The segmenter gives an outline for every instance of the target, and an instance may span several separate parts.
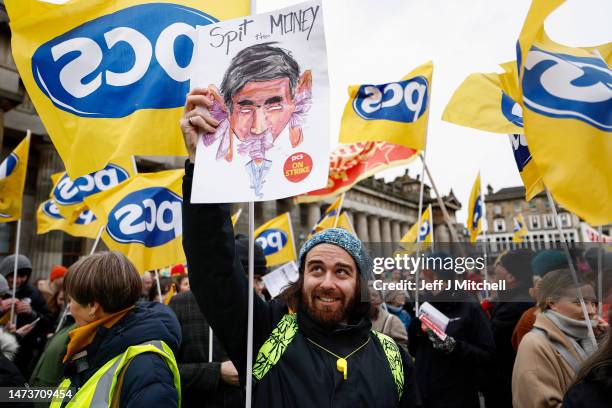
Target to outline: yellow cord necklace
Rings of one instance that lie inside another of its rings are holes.
[[[347,359],[355,353],[367,345],[370,340],[369,336],[365,342],[350,353],[344,358],[334,353],[328,349],[322,346],[309,338],[306,338],[307,340],[316,346],[337,358],[336,365],[337,370],[343,373],[344,380],[347,380],[348,370],[348,366]]]

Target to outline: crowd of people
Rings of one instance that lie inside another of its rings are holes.
[[[518,249],[503,253],[489,267],[496,281],[504,281],[507,288],[491,298],[445,285],[419,294],[420,303],[427,302],[449,319],[443,334],[434,331],[416,311],[414,294],[401,291],[377,292],[371,282],[373,262],[363,242],[343,229],[330,228],[314,235],[303,244],[298,254],[299,278],[272,300],[261,279],[268,271],[264,250],[256,243],[254,254],[253,332],[250,338],[247,328],[249,305],[248,238],[234,233],[228,204],[192,204],[190,200],[197,126],[214,128],[219,124],[207,113],[213,101],[205,89],[191,92],[181,126],[190,155],[183,183],[183,245],[188,265],[175,265],[168,276],[147,272],[141,276],[125,256],[117,252],[100,252],[84,257],[69,267],[53,267],[48,278],[31,283],[32,265],[27,256],[6,256],[0,263],[0,386],[54,387],[64,391],[43,407],[239,407],[245,404],[247,380],[252,380],[252,402],[255,407],[368,407],[487,408],[608,407],[612,398],[612,342],[608,322],[597,314],[597,288],[602,290],[605,314],[612,299],[609,253],[604,256],[604,280],[599,288],[592,254],[574,253],[572,264],[579,273],[574,277],[563,251]],[[441,260],[420,271],[421,279],[427,282],[463,280],[463,275],[440,267],[454,255],[436,251],[427,256]],[[252,377],[247,379],[247,341],[252,341]],[[470,272],[467,279],[480,279],[478,270]]]
[[[420,300],[431,304],[450,319],[442,340],[415,314],[413,294],[401,291],[382,293],[372,288],[370,259],[361,241],[342,229],[327,229],[305,242],[299,254],[300,279],[274,300],[256,284],[254,337],[253,398],[254,406],[489,407],[607,407],[612,399],[612,348],[607,320],[597,314],[595,265],[579,265],[579,254],[574,254],[578,282],[572,276],[564,253],[555,249],[534,253],[524,248],[503,253],[490,267],[495,280],[505,280],[507,289],[490,298],[466,291],[443,290],[419,292]],[[100,252],[83,258],[69,267],[54,266],[47,279],[29,283],[33,267],[25,255],[17,257],[16,297],[11,296],[15,258],[11,255],[0,261],[0,316],[0,378],[1,386],[64,387],[79,389],[79,406],[92,406],[99,397],[108,407],[170,406],[239,407],[245,403],[248,238],[233,234],[227,205],[186,205],[185,216],[197,221],[187,225],[209,224],[216,234],[186,228],[184,243],[189,262],[189,273],[181,263],[161,278],[148,272],[140,276],[128,259],[116,252]],[[427,282],[460,279],[453,270],[423,269],[420,277]],[[261,247],[256,243],[255,264],[257,277],[267,274],[266,259]],[[608,311],[612,298],[610,274],[603,274],[604,311]],[[586,322],[576,289],[580,289],[590,322]],[[445,260],[452,256],[439,251],[430,255]],[[63,407],[71,398],[67,398],[50,406]],[[10,323],[11,307],[17,319]]]

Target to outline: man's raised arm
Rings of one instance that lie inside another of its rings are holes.
[[[231,221],[229,204],[191,204],[191,191],[197,134],[200,128],[210,131],[207,127],[199,126],[199,122],[210,120],[207,125],[214,129],[217,124],[208,114],[210,99],[200,90],[195,90],[188,96],[184,115],[180,123],[190,158],[186,165],[186,172],[183,182],[183,207],[182,211],[183,233],[183,246],[188,263],[191,289],[202,312],[237,368],[243,380],[245,371],[248,303],[248,280],[236,254],[234,233]],[[255,353],[271,332],[273,321],[269,305],[254,295],[254,349]]]

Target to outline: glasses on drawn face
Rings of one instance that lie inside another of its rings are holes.
[[[278,98],[271,98],[271,101],[266,101],[266,103],[262,105],[256,105],[250,101],[246,101],[242,103],[234,103],[234,111],[242,115],[251,115],[256,112],[257,109],[263,109],[264,113],[271,113],[277,111],[283,110],[286,105],[279,96]]]

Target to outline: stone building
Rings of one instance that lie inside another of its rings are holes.
[[[361,181],[346,193],[343,208],[348,214],[358,236],[363,242],[398,242],[408,230],[417,221],[420,180],[410,177],[407,170],[404,175],[400,176],[389,182],[371,177]],[[302,204],[293,204],[293,198],[255,204],[255,227],[280,214],[289,211],[291,215],[297,246],[303,241],[329,205],[336,197],[321,202]],[[424,188],[423,209],[431,203],[433,212],[434,236],[437,241],[450,242],[450,233],[443,220],[442,212],[438,204],[431,194],[430,187],[426,184]],[[455,214],[462,206],[451,191],[443,199],[453,223],[461,234],[463,229],[456,221]],[[243,213],[236,229],[241,232],[246,232],[248,227],[247,214],[248,204],[237,204],[235,208],[242,207]]]
[[[518,246],[529,247],[534,250],[549,248],[555,243],[560,242],[560,235],[546,194],[542,192],[528,202],[525,199],[525,186],[503,188],[495,192],[489,184],[485,198],[487,229],[487,241],[493,243],[492,247],[494,252]],[[557,209],[560,218],[562,231],[567,241],[573,243],[582,241],[580,230],[580,219],[574,214],[557,205]],[[514,232],[514,220],[519,214],[523,215],[528,233],[527,237],[524,242],[519,245],[511,243]]]
[[[46,277],[53,266],[59,264],[69,265],[92,249],[93,240],[73,237],[60,231],[54,231],[41,235],[36,235],[36,211],[40,203],[47,199],[52,188],[50,176],[65,169],[21,82],[11,53],[10,32],[4,2],[0,0],[0,155],[2,159],[15,148],[25,135],[28,128],[32,131],[32,136],[23,206],[20,246],[20,252],[30,257],[33,263],[33,278]],[[370,178],[362,181],[347,193],[344,205],[360,238],[365,241],[398,242],[416,220],[418,209],[419,180],[410,177],[407,172],[391,182]],[[307,204],[294,204],[293,198],[270,202],[256,203],[255,210],[256,226],[283,212],[290,211],[298,246],[302,242],[331,201]],[[152,171],[182,167],[184,158],[138,157],[137,162],[139,171]],[[425,186],[424,207],[433,203],[434,232],[436,241],[450,241],[450,235],[436,201],[432,199],[429,186]],[[0,258],[15,252],[16,222],[0,224]],[[455,212],[462,206],[451,191],[444,199],[453,222],[462,233],[462,228],[456,223]],[[246,233],[248,211],[244,211],[236,229]],[[243,207],[247,209],[246,204],[237,204]]]

